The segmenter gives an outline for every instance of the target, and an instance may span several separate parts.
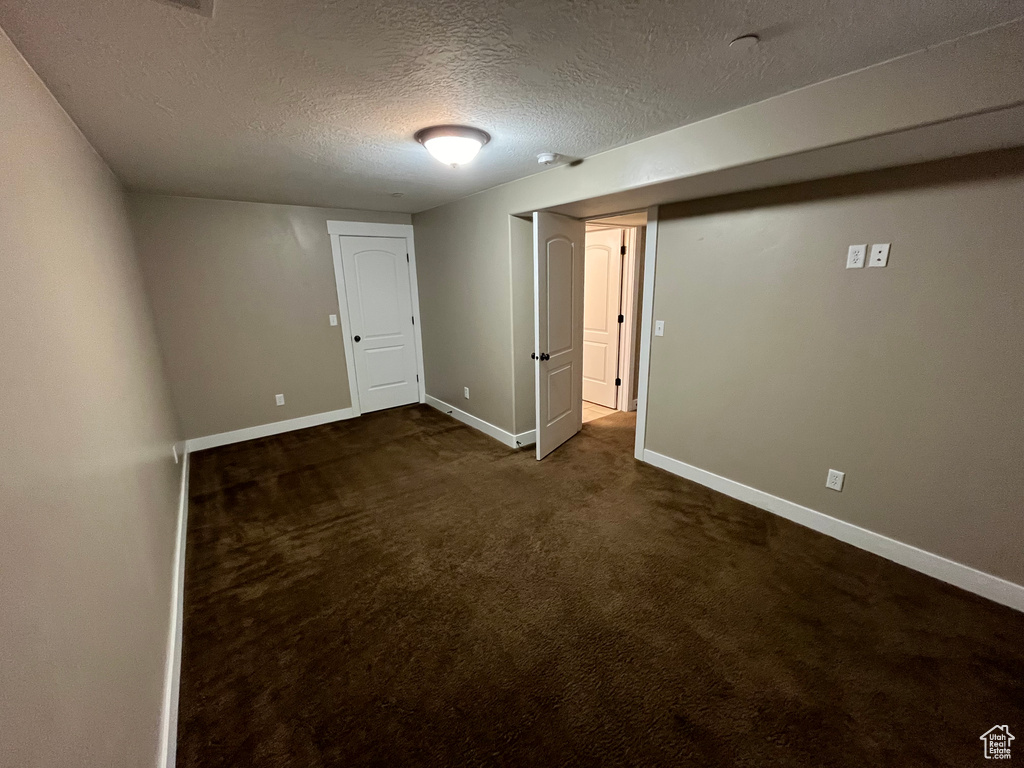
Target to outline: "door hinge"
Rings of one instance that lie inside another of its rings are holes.
[[[622,245],[620,249],[620,254],[624,256],[625,255],[626,255],[627,250],[626,245]]]
[[[621,386],[621,378],[618,378],[618,376],[615,380],[615,385],[617,386]]]
[[[415,318],[413,315],[411,319],[412,320],[412,324],[415,325]]]
[[[418,374],[416,376],[416,381],[419,382],[420,378]]]
[[[410,257],[408,253],[407,253],[406,257],[407,259],[407,263],[410,263]]]
[[[618,323],[620,323],[620,324],[624,323],[624,316],[623,314],[619,314],[618,317]]]

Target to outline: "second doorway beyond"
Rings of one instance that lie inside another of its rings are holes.
[[[643,241],[643,228],[589,222],[586,233],[583,325],[583,382],[582,391],[585,410],[588,405],[623,411],[635,410],[637,354],[639,335],[639,292],[641,259],[637,258],[637,252]]]

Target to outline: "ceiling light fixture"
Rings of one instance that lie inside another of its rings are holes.
[[[424,145],[430,154],[442,163],[455,167],[469,163],[477,154],[483,145],[489,143],[490,137],[485,131],[465,126],[446,125],[424,128],[415,134],[415,140]]]

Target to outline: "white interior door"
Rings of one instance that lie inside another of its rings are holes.
[[[340,241],[350,328],[346,329],[351,336],[360,410],[366,412],[418,402],[417,357],[415,343],[409,262],[405,238],[350,236],[341,236]]]
[[[583,308],[585,225],[580,221],[556,214],[534,212],[536,393],[537,460],[541,459],[578,432],[582,426]]]
[[[582,399],[610,408],[617,408],[617,384],[619,348],[619,325],[622,273],[622,228],[592,230],[586,233],[584,299],[583,371]]]

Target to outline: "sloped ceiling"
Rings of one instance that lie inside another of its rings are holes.
[[[899,0],[751,0],[745,3],[698,0],[435,0],[429,3],[404,0],[218,0],[212,20],[153,0],[0,0],[0,24],[121,179],[131,189],[229,199],[415,212],[542,170],[534,157],[545,150],[582,158],[706,117],[1021,16],[1021,0]],[[472,165],[455,171],[434,161],[411,137],[422,126],[452,122],[476,125],[494,138]],[[762,45],[747,51],[730,50],[728,41],[748,31],[762,35]]]

